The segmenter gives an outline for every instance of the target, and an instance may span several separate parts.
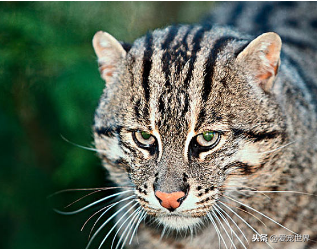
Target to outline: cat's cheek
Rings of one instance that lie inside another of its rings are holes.
[[[249,143],[250,144],[245,144],[242,149],[240,149],[238,153],[236,155],[236,160],[243,163],[251,165],[258,166],[261,164],[263,157],[263,153],[261,154],[257,145]]]
[[[98,153],[103,154],[105,154],[108,159],[112,161],[115,161],[119,159],[124,157],[124,153],[122,149],[119,144],[118,139],[117,137],[104,137],[102,138],[95,138],[95,140],[96,146],[98,150],[102,150]]]

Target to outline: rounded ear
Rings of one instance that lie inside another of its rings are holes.
[[[92,43],[93,43],[93,47],[98,58],[99,68],[101,76],[107,83],[113,82],[113,76],[116,71],[119,64],[126,56],[126,52],[122,46],[114,37],[109,34],[105,32],[99,31],[94,35]]]
[[[238,63],[242,63],[243,67],[247,68],[253,73],[255,77],[258,81],[259,86],[266,92],[270,91],[273,85],[274,80],[277,74],[280,63],[280,54],[282,43],[281,39],[279,35],[273,32],[268,32],[270,33],[265,33],[259,36],[250,43],[242,52],[238,54],[237,59]]]

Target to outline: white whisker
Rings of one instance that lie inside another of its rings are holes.
[[[98,229],[93,235],[89,241],[86,247],[86,249],[88,249],[94,239],[104,226],[110,221],[119,213],[125,208],[133,202],[136,200],[132,200],[122,207],[107,219]]]
[[[136,225],[130,238],[129,245],[131,244],[134,236],[139,226],[143,219],[145,220],[145,219],[147,215],[145,211],[144,210],[140,219],[139,217],[139,220]]]
[[[238,190],[241,191],[248,191],[252,192],[267,193],[289,193],[300,194],[304,195],[315,196],[317,197],[317,195],[309,193],[297,191],[282,191],[284,190],[278,191],[267,191],[253,190],[249,190],[246,189],[242,190]]]
[[[93,226],[90,231],[89,237],[90,237],[93,230],[100,219],[112,208],[122,202],[126,201],[135,197],[135,195],[131,195],[133,196],[130,196],[118,201],[113,204],[110,205],[98,218],[95,222]]]
[[[294,143],[295,143],[295,141],[291,141],[293,142],[290,142],[275,149],[263,152],[257,153],[260,154],[266,154],[274,152],[284,148]]]
[[[221,217],[225,222],[230,229],[231,231],[239,241],[245,249],[247,249],[244,244],[239,237],[232,228],[229,222],[226,218],[216,206],[214,206],[214,208],[216,211]]]
[[[121,195],[135,190],[127,190],[125,191],[124,191],[107,196],[88,205],[87,205],[84,207],[74,211],[68,212],[61,211],[56,209],[52,209],[56,212],[60,214],[67,215],[71,215],[79,213],[93,206],[109,199],[113,197]]]
[[[246,221],[239,215],[237,213],[224,203],[220,201],[218,202],[220,203],[225,207],[228,209],[238,217],[242,221],[253,231],[259,236],[261,236],[257,230],[256,230]],[[264,242],[271,248],[274,249],[268,242]]]
[[[115,189],[128,188],[133,188],[134,186],[130,185],[132,186],[120,186],[106,187],[90,188],[84,188],[70,189],[66,189],[58,191],[48,196],[48,198],[50,198],[56,195],[67,192],[84,191],[96,191],[98,190],[103,191]]]
[[[124,247],[126,242],[129,237],[130,233],[132,236],[132,231],[135,229],[138,222],[140,218],[143,214],[142,208],[141,208],[137,215],[134,218],[134,220],[130,228],[129,227],[129,231],[128,234],[127,234],[122,247]],[[131,235],[130,238],[131,240]]]
[[[231,237],[229,235],[225,227],[221,221],[218,217],[214,210],[213,209],[211,210],[213,213],[213,215],[223,229],[227,235],[231,243],[231,245],[233,245],[235,249],[236,249],[236,246],[235,246],[233,241]]]
[[[247,242],[249,245],[249,242],[245,235],[240,228],[228,213],[221,208],[220,206],[215,203],[215,204],[219,210],[221,210],[225,215],[226,213],[227,218],[228,216],[229,218],[235,225],[243,236],[244,238]]]
[[[86,220],[81,229],[82,232],[83,230],[89,221],[96,215],[104,210],[108,208],[110,209],[111,208],[119,202],[114,202],[116,203],[112,203],[104,207],[97,211]]]
[[[137,221],[137,217],[141,214],[141,211],[137,211],[139,212],[131,219],[131,221],[126,229],[126,231],[128,227],[129,228],[128,233],[126,235],[121,247],[121,249],[123,249],[124,245],[125,247],[126,241],[127,241],[130,234],[133,228],[136,221]],[[133,224],[132,222],[133,220]],[[141,210],[141,207],[140,208]]]
[[[189,227],[190,232],[191,242],[193,240],[193,236],[194,232],[192,227]]]
[[[129,208],[117,221],[108,232],[104,238],[103,239],[98,248],[99,249],[100,249],[106,240],[110,235],[111,233],[116,227],[119,223],[129,212],[131,210],[137,205],[139,204],[137,202]],[[137,201],[135,200],[134,200],[129,203],[127,204],[131,204],[133,201]]]
[[[226,191],[237,191],[237,192],[241,191],[239,192],[244,191],[258,191],[254,188],[253,188],[246,186],[241,186],[237,185],[239,186],[230,185],[230,187],[226,187]],[[260,193],[264,196],[269,199],[272,199],[269,196],[263,193]],[[237,189],[240,188],[241,187],[246,188],[250,188],[248,189]],[[233,188],[234,186],[235,188]],[[236,188],[237,186],[238,188]]]
[[[112,249],[115,241],[115,239],[121,229],[126,222],[133,216],[133,217],[129,222],[126,228],[130,226],[128,225],[132,223],[130,222],[132,222],[134,217],[138,214],[138,211],[142,208],[140,207],[139,207],[131,213],[120,226],[117,230],[116,228],[116,232],[114,236],[112,241],[111,248]],[[123,233],[122,233],[118,242],[116,246],[116,249],[117,249],[121,242],[123,236],[124,236],[126,229],[125,229]]]
[[[226,196],[228,198],[235,202],[248,208],[257,213],[270,220],[281,227],[294,234],[298,234],[297,233],[284,226],[268,216],[264,214],[249,206],[230,197]]]
[[[100,153],[103,152],[101,153],[106,153],[106,151],[105,150],[101,150],[93,148],[80,145],[70,141],[64,137],[64,136],[60,134],[61,138],[65,141],[79,148],[81,148],[87,150],[96,152]]]
[[[163,238],[166,231],[166,226],[163,225],[163,227],[160,237],[159,241],[161,241]]]
[[[96,190],[79,198],[66,206],[63,208],[67,208],[73,205],[83,199],[89,196],[99,192],[103,190]]]
[[[228,249],[228,248],[224,239],[220,232],[220,231],[211,213],[207,213],[208,218],[209,218],[213,225],[218,235],[219,243],[219,249],[221,245],[220,239],[222,240],[226,248],[227,249]]]

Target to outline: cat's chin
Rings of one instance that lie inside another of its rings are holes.
[[[199,226],[202,222],[201,218],[194,217],[190,217],[171,215],[165,215],[167,216],[162,216],[156,217],[157,221],[162,225],[165,227],[176,230],[185,230]]]

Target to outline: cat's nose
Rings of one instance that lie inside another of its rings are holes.
[[[182,202],[186,197],[186,193],[182,191],[167,193],[159,191],[155,191],[155,195],[156,197],[159,201],[161,205],[162,206],[172,212],[173,211],[180,206]]]

